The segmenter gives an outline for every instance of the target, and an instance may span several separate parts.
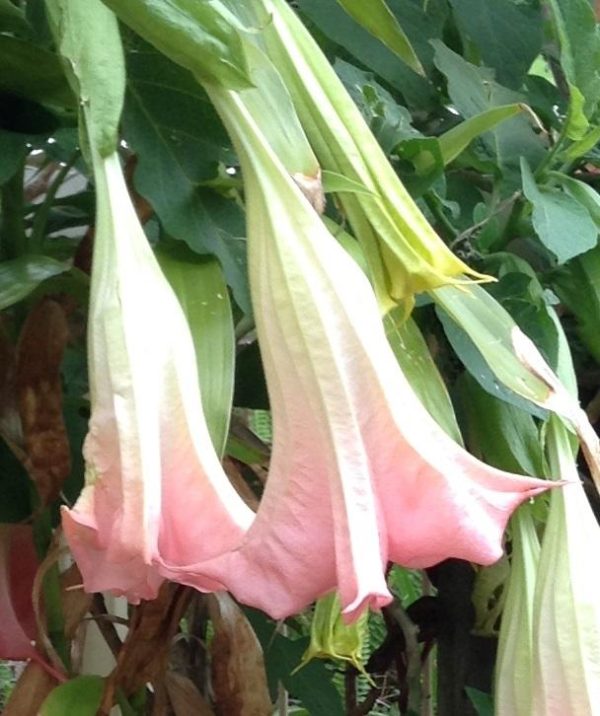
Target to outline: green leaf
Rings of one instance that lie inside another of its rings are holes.
[[[517,5],[509,0],[450,0],[455,19],[462,35],[476,45],[484,65],[494,68],[499,82],[514,89],[519,89],[523,79],[542,46],[542,21],[539,9]]]
[[[421,133],[412,126],[412,118],[407,108],[399,104],[395,98],[380,84],[374,78],[373,73],[364,71],[345,61],[338,58],[334,64],[334,69],[356,104],[385,153],[390,154],[395,150],[398,144],[404,140],[424,137]]]
[[[575,178],[566,175],[560,172],[549,172],[550,176],[559,182],[567,193],[580,204],[586,208],[599,230],[600,228],[600,194],[588,184]]]
[[[245,264],[245,230],[242,211],[236,202],[202,186],[203,182],[216,177],[219,159],[226,154],[229,143],[226,133],[206,95],[192,76],[143,43],[135,47],[128,55],[128,93],[123,119],[124,137],[139,157],[135,177],[136,188],[150,202],[166,232],[174,238],[184,241],[195,253],[215,255],[219,259],[238,305],[247,313],[251,311]]]
[[[578,334],[587,348],[600,364],[600,249],[597,245],[594,249],[574,259],[554,273],[552,277],[552,288],[575,317]]]
[[[85,4],[77,0],[48,0],[46,5],[50,22],[56,37],[60,53],[65,60],[64,67],[72,87],[79,97],[85,117],[89,140],[103,157],[117,150],[119,138],[119,127],[125,92],[125,65],[117,18],[100,0],[86,0]]]
[[[424,70],[409,40],[396,17],[391,11],[384,0],[371,0],[368,4],[361,0],[338,0],[344,9],[363,27],[371,34],[378,39],[393,52],[406,64],[419,74],[425,75]]]
[[[424,405],[435,420],[457,443],[462,444],[462,438],[445,384],[429,351],[426,343],[417,325],[411,318],[405,319],[402,309],[395,309],[385,316],[384,323],[388,340],[404,374]]]
[[[12,32],[23,35],[30,35],[32,30],[22,9],[13,4],[10,0],[0,0],[0,26],[3,32]]]
[[[373,192],[367,189],[364,185],[357,181],[348,178],[338,173],[328,170],[323,170],[321,176],[323,189],[325,193],[343,193],[362,194],[373,195]]]
[[[582,114],[589,119],[593,114],[600,98],[600,30],[597,24],[592,5],[588,0],[549,0],[548,4],[551,9],[561,47],[561,64],[572,93],[571,101],[573,102],[573,87],[577,90],[582,101]]]
[[[251,29],[242,27],[220,2],[195,2],[191,0],[105,0],[105,4],[111,8],[125,24],[175,62],[190,70],[200,78],[206,81],[219,84],[231,89],[240,89],[251,85],[246,64],[242,36]]]
[[[517,326],[510,315],[482,288],[476,284],[469,284],[468,288],[461,286],[447,286],[433,290],[430,294],[434,300],[444,311],[437,311],[446,334],[459,358],[481,386],[491,394],[537,416],[545,416],[546,412],[531,403],[543,404],[548,398],[550,393],[548,386],[536,376],[516,357],[513,345],[512,335]]]
[[[276,693],[278,681],[281,681],[290,694],[299,700],[312,716],[343,716],[345,710],[340,696],[332,681],[332,673],[323,662],[313,661],[295,673],[292,673],[301,662],[302,657],[311,642],[308,637],[290,639],[276,632],[278,626],[256,610],[245,608],[244,612],[249,620],[263,648],[268,680],[272,695]]]
[[[27,146],[27,138],[22,135],[11,132],[7,132],[0,130],[0,156],[2,159],[0,162],[0,187],[15,174],[29,150]]]
[[[25,40],[0,33],[0,89],[32,100],[43,104],[72,108],[76,107],[76,100],[65,77],[59,56]]]
[[[435,49],[435,64],[448,80],[448,94],[455,108],[466,120],[495,108],[525,101],[524,97],[496,83],[491,70],[474,66],[437,39],[431,42]],[[481,136],[482,145],[488,155],[511,180],[516,185],[520,183],[519,168],[519,157],[524,156],[532,166],[536,166],[545,156],[545,149],[540,139],[535,133],[528,119],[521,115],[517,115],[503,122]]]
[[[495,399],[477,383],[473,377],[466,373],[457,381],[462,410],[467,420],[467,442],[471,451],[481,459],[503,470],[540,477],[544,477],[544,458],[538,429],[531,415],[505,402]]]
[[[415,107],[432,108],[438,104],[438,98],[432,84],[423,77],[412,70],[393,53],[346,13],[336,0],[299,0],[298,4],[303,14],[309,18],[327,37],[346,50],[364,66],[372,70],[392,87],[402,93],[408,104]],[[446,15],[446,9],[438,10],[441,4],[438,0],[429,3],[431,10],[427,15],[416,3],[402,1],[403,14],[398,13],[404,28],[413,44],[417,49],[422,63],[427,66],[426,58],[432,54],[427,42],[429,38],[441,36],[442,28]],[[418,39],[423,50],[417,46]]]
[[[471,687],[466,687],[465,690],[478,715],[476,716],[494,716],[494,703],[493,698],[490,694],[483,692]]]
[[[228,433],[233,391],[235,348],[233,325],[228,289],[219,263],[213,259],[200,257],[182,244],[167,249],[159,244],[156,254],[161,267],[178,298],[188,321],[194,342],[204,412],[211,437],[217,454],[222,455]]]
[[[105,681],[101,676],[83,675],[75,678],[55,688],[44,701],[40,711],[40,716],[96,716],[101,704]]]
[[[522,158],[521,165],[524,194],[532,205],[532,220],[534,228],[542,244],[554,254],[560,264],[593,248],[597,244],[598,229],[586,207],[570,195],[549,187],[538,187],[526,161]]]
[[[0,263],[0,311],[20,301],[32,292],[44,281],[68,270],[70,266],[64,262],[57,261],[46,256],[30,255],[25,255],[16,259]]]
[[[507,105],[493,107],[462,122],[438,137],[444,165],[448,164],[461,154],[475,138],[491,130],[502,122],[522,112],[525,108],[520,104],[514,103]]]

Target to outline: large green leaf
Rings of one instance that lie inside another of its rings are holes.
[[[204,412],[215,450],[221,456],[227,438],[233,392],[235,345],[231,308],[228,291],[220,265],[215,259],[199,256],[182,244],[168,249],[158,247],[157,256],[162,269],[180,301],[190,327],[194,343]]]
[[[463,413],[466,417],[467,431],[467,442],[471,451],[485,461],[501,469],[512,472],[544,477],[544,458],[538,429],[531,415],[505,402],[493,398],[487,391],[483,390],[473,377],[466,373],[458,380],[458,389]]]
[[[598,229],[587,208],[572,196],[556,189],[544,186],[538,186],[526,161],[522,159],[521,164],[524,194],[532,206],[532,220],[534,228],[542,244],[554,254],[560,264],[593,248],[597,244]]]
[[[332,673],[322,661],[314,660],[307,664],[297,671],[294,671],[301,663],[310,641],[308,637],[290,639],[277,632],[277,625],[269,620],[261,613],[252,609],[244,610],[262,646],[265,657],[265,662],[270,689],[274,696],[277,691],[277,685],[280,681],[291,695],[299,700],[312,716],[342,716],[345,712],[340,695],[332,682]]]
[[[44,281],[68,270],[70,266],[64,262],[57,261],[46,256],[30,255],[25,255],[16,259],[0,263],[0,311],[16,303],[26,297]]]
[[[512,338],[516,325],[510,315],[482,287],[471,283],[468,288],[459,286],[447,286],[430,291],[432,297],[444,313],[438,312],[446,333],[454,349],[469,371],[482,387],[493,395],[536,415],[546,414],[531,403],[543,404],[551,393],[546,383],[532,373],[516,356]]]
[[[446,76],[448,83],[448,94],[456,110],[467,120],[493,108],[521,102],[525,99],[522,96],[502,86],[494,81],[493,74],[489,69],[476,67],[451,50],[438,40],[433,40],[436,67]],[[520,183],[519,168],[519,157],[524,156],[532,166],[536,166],[544,156],[544,147],[531,125],[529,119],[521,114],[501,123],[480,137],[487,153],[505,174],[512,175],[512,181],[516,184]]]
[[[417,325],[411,318],[405,319],[402,309],[396,309],[387,314],[384,320],[387,338],[406,377],[428,411],[446,432],[458,443],[462,445],[462,438],[445,384],[429,351],[426,343]]]
[[[248,75],[242,37],[245,32],[251,30],[235,22],[234,16],[219,2],[191,2],[187,0],[103,0],[127,25],[141,36],[179,64],[187,68],[206,81],[221,84],[229,88],[238,89],[252,85]]]
[[[561,47],[561,64],[571,91],[571,112],[581,113],[582,117],[576,124],[585,132],[587,123],[583,120],[591,118],[600,98],[600,30],[597,24],[592,5],[588,0],[549,0],[548,4],[551,9]],[[573,138],[581,139],[581,131],[572,134]]]
[[[371,34],[382,42],[406,64],[419,74],[424,74],[423,67],[401,25],[384,0],[371,0],[368,4],[360,0],[338,0],[344,9],[363,27]]]
[[[23,35],[28,36],[32,30],[22,9],[13,4],[10,0],[0,0],[0,29],[4,32],[12,32]]]
[[[59,57],[55,54],[28,41],[0,33],[0,89],[45,104],[72,108],[76,106],[76,101],[63,72]]]
[[[70,680],[56,687],[45,700],[40,711],[40,716],[96,716],[101,704],[105,681],[101,676],[83,675]]]
[[[477,47],[484,64],[495,69],[498,81],[508,87],[519,89],[523,79],[541,48],[542,42],[542,26],[540,10],[530,6],[517,5],[510,0],[450,0],[456,21],[461,33]]]
[[[372,70],[403,95],[407,103],[414,107],[431,108],[436,106],[439,101],[434,88],[426,79],[414,72],[393,53],[346,13],[336,0],[298,0],[300,9],[326,36],[353,56],[363,65]],[[428,13],[424,12],[417,4],[404,1],[391,5],[391,9],[395,11],[397,6],[401,5],[402,12],[396,12],[405,31],[416,50],[423,65],[427,68],[427,53],[431,56],[431,49],[427,42],[429,38],[441,36],[442,28],[446,15],[446,10],[438,0],[428,3]]]
[[[561,184],[567,193],[571,196],[580,204],[586,208],[600,231],[600,195],[593,187],[578,179],[566,175],[560,172],[550,172],[550,176]]]
[[[225,159],[229,142],[226,133],[206,95],[190,73],[174,64],[145,44],[138,44],[128,54],[128,94],[123,118],[124,136],[137,155],[138,163],[135,175],[136,188],[151,203],[168,234],[185,242],[195,253],[215,255],[220,261],[237,303],[246,312],[251,311],[245,266],[244,217],[237,203],[202,185],[206,181],[216,178],[219,159]]]
[[[125,91],[125,65],[118,24],[115,15],[99,0],[86,0],[85,4],[78,0],[47,0],[46,6],[60,52],[65,61],[64,66],[71,85],[80,98],[90,141],[101,155],[109,154],[117,149],[119,138],[119,127]]]

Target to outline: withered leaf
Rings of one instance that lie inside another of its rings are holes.
[[[39,710],[49,693],[57,686],[58,682],[37,662],[31,660],[26,667],[17,682],[7,704],[2,712],[3,716],[25,716],[38,714]]]
[[[269,693],[262,649],[252,628],[243,613],[231,597],[223,592],[209,596],[209,611],[214,628],[214,635],[211,645],[212,669],[212,682],[214,695],[215,709],[219,716],[269,716],[273,709]]]
[[[16,385],[17,401],[21,420],[25,453],[25,466],[37,488],[42,506],[56,499],[70,471],[70,455],[68,438],[62,414],[62,395],[60,368],[69,333],[67,322],[63,309],[57,302],[44,297],[34,307],[29,314],[22,329],[17,349],[16,366]]]
[[[214,712],[210,706],[190,679],[173,671],[168,671],[165,676],[165,684],[175,716],[214,716]]]

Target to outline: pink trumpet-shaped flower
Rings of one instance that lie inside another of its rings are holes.
[[[86,465],[86,485],[73,510],[63,509],[63,529],[89,592],[109,590],[126,595],[131,602],[154,598],[164,577],[159,573],[162,560],[178,565],[210,558],[237,545],[254,516],[228,482],[212,446],[201,405],[193,343],[182,309],[159,267],[142,230],[129,197],[116,153],[106,158],[95,157],[94,164],[98,205],[89,322],[89,357],[92,412],[84,450]],[[209,591],[213,586],[209,581],[202,586]]]
[[[235,95],[215,92],[214,99],[238,144],[246,186],[252,299],[273,414],[274,444],[267,486],[256,518],[239,548],[207,562],[176,571],[170,576],[201,588],[207,578],[219,581],[242,602],[262,609],[277,619],[297,612],[322,595],[337,587],[346,618],[355,619],[366,605],[380,607],[391,600],[384,574],[388,559],[409,567],[427,567],[452,556],[490,565],[502,555],[502,535],[509,516],[519,503],[551,486],[546,481],[510,474],[485,465],[454,443],[428,414],[401,371],[384,334],[377,302],[367,278],[334,238],[264,140],[259,129]]]

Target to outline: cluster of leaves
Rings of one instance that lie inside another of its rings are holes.
[[[489,289],[542,351],[551,366],[557,366],[560,341],[547,307],[557,307],[576,362],[580,393],[594,422],[600,418],[598,361],[600,357],[600,199],[595,189],[600,185],[600,33],[589,0],[388,0],[400,33],[389,35],[387,24],[365,14],[359,1],[299,0],[294,5],[321,44],[396,170],[444,240],[474,267],[499,279]],[[43,584],[47,637],[58,659],[70,666],[69,641],[77,636],[64,612],[70,582],[58,571],[52,536],[60,503],[73,503],[84,481],[81,449],[89,412],[84,331],[93,226],[94,191],[79,143],[76,104],[51,41],[42,0],[0,0],[0,519],[1,523],[32,522],[40,560],[50,557]],[[153,606],[145,605],[129,613],[130,632],[124,641],[107,618],[103,600],[80,599],[77,613],[93,612],[119,662],[109,682],[125,713],[143,713],[152,701],[177,714],[209,712],[205,674],[212,673],[212,703],[220,713],[237,714],[231,698],[250,699],[264,687],[262,707],[292,694],[292,713],[331,716],[344,713],[406,713],[415,703],[411,690],[430,697],[435,686],[423,684],[420,661],[437,642],[438,714],[490,712],[481,692],[490,692],[496,622],[484,637],[474,635],[472,596],[475,573],[468,564],[447,563],[419,576],[397,570],[392,578],[398,601],[421,630],[412,643],[391,613],[372,617],[364,656],[371,682],[349,669],[342,679],[333,666],[314,662],[294,673],[307,646],[308,616],[278,627],[256,611],[232,615],[221,603],[170,587]],[[190,75],[126,29],[128,89],[122,124],[123,154],[140,215],[168,273],[169,257],[176,256],[205,274],[180,272],[168,277],[196,299],[188,314],[206,374],[205,410],[215,444],[223,446],[231,477],[256,499],[269,462],[268,400],[253,328],[245,263],[244,216],[236,158],[227,135],[208,98]],[[481,416],[490,414],[490,395],[515,404],[517,425],[525,411],[539,417],[540,411],[501,388],[464,332],[448,316],[424,299],[413,312],[455,401],[462,433],[471,450],[506,468],[506,453]],[[93,714],[103,697],[104,680],[70,681],[67,692],[44,713],[65,713],[65,699],[86,700]],[[234,391],[231,426],[220,396]],[[507,468],[539,473],[534,460]],[[465,701],[464,686],[473,687],[473,705]],[[411,354],[406,333],[397,348]],[[144,688],[147,681],[156,684],[152,700]],[[343,220],[331,202],[332,218]]]

